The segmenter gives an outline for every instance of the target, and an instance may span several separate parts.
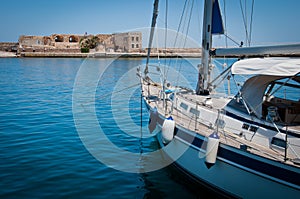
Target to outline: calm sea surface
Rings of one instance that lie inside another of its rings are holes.
[[[171,167],[145,173],[130,173],[111,168],[93,156],[83,143],[75,125],[73,103],[75,82],[80,82],[82,78],[94,78],[92,73],[78,75],[82,68],[92,67],[101,68],[108,62],[104,59],[50,58],[0,58],[0,181],[0,198],[138,198],[204,198],[204,194],[214,198],[214,194],[200,187],[193,187],[184,179],[178,176],[176,171]],[[157,149],[155,137],[147,132],[148,113],[140,100],[139,86],[135,75],[136,67],[145,63],[145,59],[119,59],[113,61],[98,80],[97,87],[95,87],[95,100],[90,100],[94,105],[98,123],[109,140],[117,146],[133,153],[149,152]],[[118,154],[105,153],[106,147],[101,154],[101,158],[111,160],[119,158]],[[197,75],[193,68],[183,70],[187,77],[195,79]],[[147,137],[141,140],[139,136],[140,131],[137,127],[141,121],[143,125],[143,135]],[[80,105],[84,110],[89,111],[89,99]],[[117,121],[114,117],[114,112],[122,113]],[[196,66],[198,59],[190,59],[191,64]],[[134,126],[125,118],[129,114]],[[128,87],[135,88],[129,93],[125,92]],[[122,98],[127,104],[123,107]],[[112,93],[116,94],[116,98],[112,98]],[[129,136],[127,130],[134,134]],[[126,76],[129,71],[135,71]],[[195,82],[191,81],[193,87]],[[143,111],[141,116],[141,107]]]

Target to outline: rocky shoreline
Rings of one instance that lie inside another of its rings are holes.
[[[14,52],[12,52],[0,51],[0,58],[5,57],[18,57],[18,55]]]

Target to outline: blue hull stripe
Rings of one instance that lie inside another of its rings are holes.
[[[218,157],[225,159],[234,163],[258,172],[268,175],[286,182],[300,186],[300,173],[289,170],[266,162],[263,162],[257,159],[252,158],[248,156],[243,155],[227,149],[220,146],[218,152]],[[179,130],[178,129],[176,136],[188,142],[188,141],[192,139],[192,136]],[[204,144],[204,140],[196,136],[192,142],[192,146],[193,145],[199,148]]]
[[[248,168],[255,171],[278,179],[295,185],[300,186],[300,173],[277,166],[271,162],[276,162],[271,160],[270,161],[271,163],[264,162],[261,161],[248,156],[246,156],[224,148],[221,145],[218,150],[218,157],[222,158],[246,168]],[[179,130],[176,126],[175,131],[175,135],[189,143],[199,148],[202,148],[202,145],[206,144],[203,139],[200,138],[199,135],[194,137],[189,134],[183,131]],[[247,120],[243,118],[237,118],[240,120],[247,122],[251,124],[256,124],[251,121]],[[163,124],[163,119],[159,117],[158,119],[158,123]],[[225,112],[230,114],[231,118],[233,116],[239,117],[231,113]],[[270,126],[263,125],[265,128]],[[151,107],[147,106],[148,110]],[[262,125],[257,123],[257,125]],[[289,166],[292,167],[294,166]]]

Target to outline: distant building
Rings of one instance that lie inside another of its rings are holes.
[[[19,37],[19,52],[55,52],[59,51],[70,52],[80,52],[80,48],[79,43],[81,36],[77,35],[61,34],[52,34],[54,35],[46,36],[31,36],[23,35]]]
[[[142,32],[128,32],[126,33],[104,34],[91,35],[83,34],[85,35],[63,34],[53,34],[49,36],[31,36],[23,35],[19,37],[19,43],[18,52],[63,52],[67,53],[69,52],[73,53],[80,52],[82,42],[83,42],[96,36],[98,42],[97,45],[93,51],[100,52],[140,52],[142,48]]]
[[[142,33],[140,32],[127,32],[125,33],[117,33],[113,34],[113,39],[115,47],[115,51],[118,52],[140,52],[142,49]]]

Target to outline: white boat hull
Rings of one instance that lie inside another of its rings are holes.
[[[177,126],[177,132],[172,141],[168,145],[170,150],[164,150],[164,153],[168,158],[173,157],[181,151],[187,149],[180,158],[174,161],[174,165],[190,176],[213,189],[217,192],[231,197],[240,198],[295,198],[299,197],[300,189],[298,185],[287,183],[259,171],[251,169],[218,155],[216,162],[209,170],[205,164],[205,150],[196,145],[198,144],[206,138],[197,135],[192,144],[182,138],[187,135],[196,136],[191,132],[186,129]],[[226,146],[220,144],[220,148],[224,150],[228,150],[237,157],[242,154],[247,156],[246,152]],[[249,158],[256,158],[257,162],[254,164],[265,166],[270,165],[274,165],[274,162],[262,162],[264,161],[261,157],[256,157],[252,154],[248,154]],[[161,147],[165,147],[159,133],[157,137]],[[278,162],[279,166],[284,166]],[[296,173],[295,179],[299,173]],[[263,171],[269,168],[264,168]]]

